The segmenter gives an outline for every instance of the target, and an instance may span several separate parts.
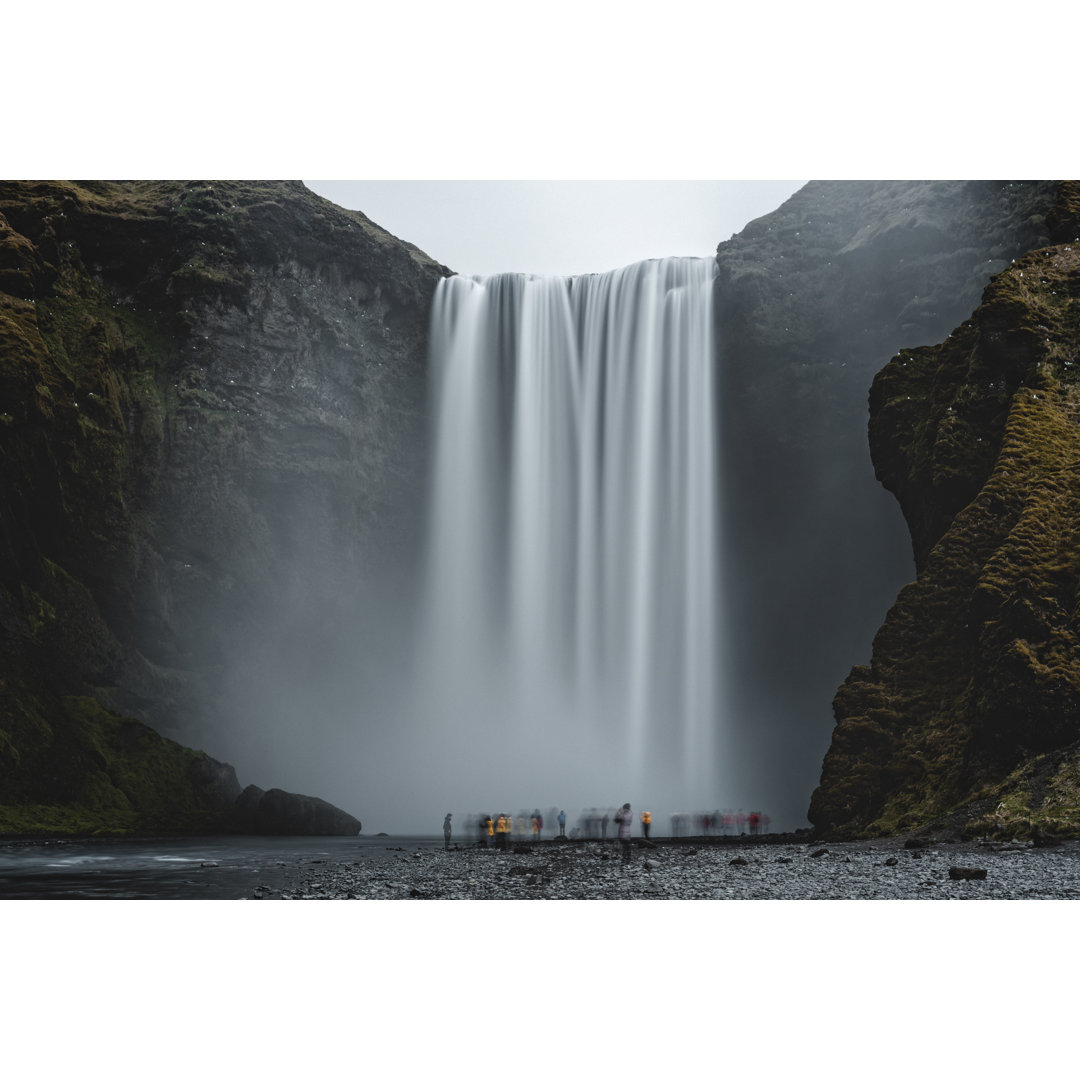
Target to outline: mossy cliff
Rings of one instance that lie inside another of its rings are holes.
[[[895,501],[877,484],[866,443],[866,395],[875,373],[900,347],[938,342],[974,309],[989,279],[1015,258],[1050,241],[1047,219],[1055,204],[1056,186],[1049,182],[971,181],[816,181],[718,247],[716,303],[721,389],[727,581],[732,680],[739,685],[729,734],[751,791],[768,793],[770,812],[799,822],[817,779],[832,727],[830,700],[853,662],[869,660],[872,636],[898,589],[912,574],[910,549]]]
[[[1080,184],[1060,184],[1046,220],[1056,243],[1028,253],[993,278],[972,316],[938,345],[901,350],[876,377],[870,393],[870,447],[878,478],[897,497],[910,529],[918,577],[902,589],[875,639],[871,664],[854,668],[834,699],[836,727],[810,807],[810,820],[823,836],[853,837],[948,826],[969,835],[1080,834],[1080,215]]]
[[[354,583],[373,575],[387,548],[410,544],[414,531],[398,492],[417,481],[428,303],[443,268],[358,214],[340,209],[294,182],[3,182],[0,190],[0,832],[32,831],[35,820],[51,831],[140,831],[205,824],[240,792],[232,771],[177,744],[206,745],[229,706],[224,691],[234,658],[266,647],[266,616],[285,603],[301,623],[356,597]],[[233,745],[258,742],[253,726]]]

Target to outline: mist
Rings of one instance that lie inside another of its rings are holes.
[[[915,574],[906,528],[895,499],[876,482],[867,444],[866,393],[875,373],[900,346],[940,340],[977,304],[981,287],[1008,252],[1034,246],[1022,213],[1003,214],[1001,202],[1025,196],[990,184],[836,182],[810,185],[720,249],[710,300],[711,387],[663,382],[667,341],[636,352],[644,384],[586,408],[588,396],[616,387],[618,364],[600,358],[623,316],[591,316],[573,299],[618,275],[452,277],[439,288],[460,294],[452,307],[422,313],[430,329],[428,353],[383,353],[401,323],[331,298],[318,326],[350,319],[340,346],[307,346],[280,398],[270,467],[242,481],[258,527],[234,538],[221,577],[237,586],[200,604],[194,639],[225,681],[211,708],[187,717],[186,741],[236,766],[242,782],[320,796],[361,819],[366,834],[438,834],[444,815],[564,809],[572,822],[586,808],[622,805],[653,811],[656,833],[668,831],[671,815],[730,809],[763,810],[780,831],[802,827],[832,731],[832,696],[853,665],[869,662],[873,637],[898,589]],[[716,409],[685,447],[671,436],[688,428],[689,406],[678,401],[711,401]],[[690,475],[716,499],[702,518],[682,484]],[[462,383],[444,377],[454,351],[477,367]],[[341,287],[323,279],[304,285],[313,298]],[[243,632],[226,632],[233,607],[246,610]],[[627,332],[629,355],[652,330]],[[487,296],[483,320],[469,305]],[[665,310],[639,299],[638,312]],[[313,426],[329,413],[332,431]]]

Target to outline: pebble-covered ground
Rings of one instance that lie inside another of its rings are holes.
[[[630,864],[622,864],[617,844],[548,842],[504,852],[461,847],[449,851],[387,847],[390,856],[377,860],[298,864],[287,871],[283,888],[258,885],[252,899],[526,899],[736,899],[740,900],[935,899],[1080,899],[1080,840],[1049,848],[1036,848],[1030,843],[935,843],[909,850],[901,839],[851,843],[802,843],[736,846],[663,842],[651,848],[636,844]]]

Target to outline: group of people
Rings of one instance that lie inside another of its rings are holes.
[[[671,820],[671,835],[675,837],[694,835],[709,836],[714,834],[738,836],[747,832],[753,836],[769,832],[770,817],[760,810],[753,810],[746,814],[741,808],[736,811],[728,809],[693,814],[685,813],[673,814]]]
[[[500,813],[494,818],[489,814],[480,815],[477,820],[478,840],[479,846],[487,848],[492,840],[496,850],[505,850],[508,839],[515,837],[519,840],[529,840],[536,841],[542,838],[543,818],[539,810],[534,810],[527,820],[524,814],[519,814],[516,819],[507,813]]]
[[[496,850],[506,850],[509,842],[539,841],[543,838],[544,817],[537,808],[528,816],[523,812],[516,816],[503,812],[494,816],[489,813],[475,815],[475,827],[478,846],[486,849],[492,847]],[[606,840],[609,823],[613,823],[623,844],[623,859],[629,859],[633,817],[629,803],[625,803],[622,807],[611,812],[585,811],[579,820],[584,825],[587,837],[592,838],[595,830],[597,838]],[[554,816],[558,826],[558,837],[575,839],[581,836],[581,827],[573,828],[569,838],[566,833],[567,814],[561,808]],[[446,813],[443,824],[444,846],[449,851],[453,834],[452,813]],[[652,813],[646,809],[640,816],[642,835],[648,840],[652,819]]]
[[[768,815],[756,809],[746,813],[740,809],[707,812],[694,814],[678,813],[671,816],[671,833],[673,837],[696,835],[740,835],[748,830],[751,836],[767,832],[770,820]],[[537,808],[529,816],[522,812],[515,817],[507,813],[477,815],[475,819],[478,847],[506,850],[508,841],[522,842],[542,840],[545,819]],[[610,824],[615,826],[619,840],[623,842],[623,858],[628,860],[633,820],[630,804],[626,802],[621,808],[609,810],[589,809],[581,813],[578,826],[571,830],[570,839],[598,839],[606,843]],[[642,837],[648,841],[652,824],[652,812],[644,809],[639,816]],[[452,833],[452,813],[446,813],[443,825],[445,847],[449,851]],[[559,837],[566,837],[567,814],[561,808],[555,816]]]

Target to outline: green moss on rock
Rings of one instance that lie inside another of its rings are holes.
[[[1080,354],[1076,317],[1080,306],[1080,245],[1066,244],[1031,252],[994,278],[972,318],[940,345],[900,352],[878,376],[871,393],[870,443],[878,478],[898,496],[911,531],[919,577],[900,594],[875,640],[872,664],[853,671],[833,701],[837,726],[809,812],[821,834],[852,837],[902,831],[944,821],[966,823],[968,833],[1024,834],[1036,829],[1080,834],[1075,749],[1080,733],[1080,393],[1075,373]]]

